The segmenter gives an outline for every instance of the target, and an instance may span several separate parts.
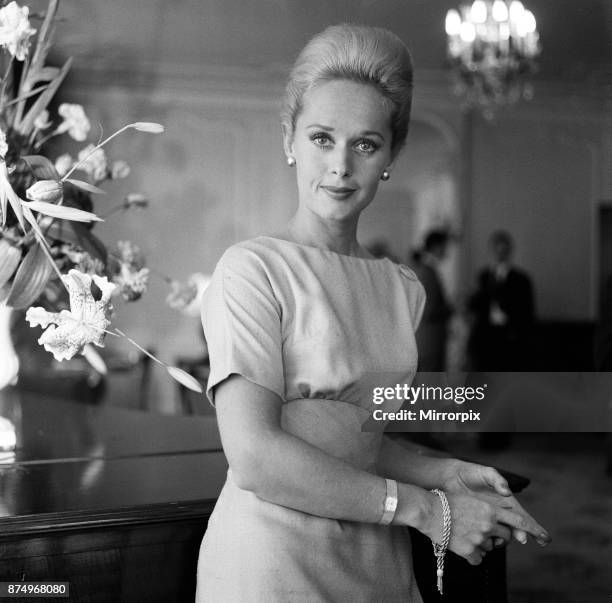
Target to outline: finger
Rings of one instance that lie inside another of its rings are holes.
[[[486,467],[483,472],[483,476],[487,484],[497,493],[503,496],[511,496],[512,494],[507,481],[497,470],[492,467]]]
[[[487,538],[486,540],[482,542],[479,546],[483,553],[483,555],[487,552],[492,551],[494,547],[493,539],[491,538]]]
[[[547,531],[531,517],[528,513],[524,512],[521,514],[498,507],[497,512],[497,517],[498,521],[518,530],[525,532],[535,538],[538,543],[542,545],[548,544],[551,540],[551,538]]]
[[[494,548],[500,548],[506,545],[507,541],[500,537],[495,537],[493,541]]]
[[[484,558],[484,552],[481,551],[477,551],[466,557],[467,561],[472,565],[476,566],[481,564]]]
[[[496,538],[500,538],[505,542],[503,543],[508,543],[511,539],[513,534],[512,530],[506,526],[498,523],[494,527],[491,531],[491,536]]]
[[[513,531],[512,529],[512,534],[515,539],[522,544],[526,544],[527,542],[527,534],[522,530],[514,529]]]

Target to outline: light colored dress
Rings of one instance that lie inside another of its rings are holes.
[[[373,410],[372,385],[382,386],[397,382],[410,383],[416,371],[417,355],[414,333],[423,310],[425,297],[423,288],[412,271],[387,259],[363,259],[270,237],[258,237],[230,247],[221,258],[204,297],[202,319],[212,364],[206,393],[213,402],[214,387],[234,372],[282,397],[282,428],[315,446],[362,469],[375,473],[382,434],[360,431]],[[411,544],[407,528],[323,518],[267,502],[236,486],[230,471],[210,520],[200,549],[196,601],[209,603],[372,602],[421,603],[421,598],[412,571]]]

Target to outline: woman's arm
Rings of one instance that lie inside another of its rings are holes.
[[[359,469],[284,431],[281,426],[281,399],[274,393],[234,373],[215,387],[215,398],[222,443],[235,481],[239,487],[251,491],[263,500],[322,517],[352,521],[376,523],[382,516],[386,486],[383,478]],[[524,517],[491,503],[461,493],[448,495],[454,521],[450,549],[475,564],[481,561],[483,549],[487,549],[492,538],[505,536],[507,531],[501,524],[533,530],[534,526],[525,524]],[[398,507],[393,524],[415,527],[433,540],[440,541],[442,525],[442,510],[437,496],[417,486],[400,481],[398,485]]]
[[[240,488],[251,491],[264,500],[311,514],[329,518],[376,523],[381,519],[387,487],[383,478],[356,468],[281,429],[281,400],[276,394],[237,375],[233,375],[215,387],[215,401],[221,438],[234,480]],[[432,513],[431,508],[438,499],[420,488],[406,484],[399,484],[399,505],[395,516],[398,522],[420,529]]]
[[[440,488],[445,489],[446,481],[453,475],[461,461],[453,458],[437,458],[423,454],[402,444],[388,436],[384,435],[378,461],[378,471],[382,476],[401,481],[408,482],[426,489]]]
[[[436,458],[410,448],[385,435],[379,456],[378,471],[382,476],[411,483],[426,489],[440,488],[448,493],[469,495],[513,511],[524,518],[525,522],[536,529],[537,535],[531,530],[526,531],[533,535],[539,544],[547,544],[550,540],[549,535],[519,503],[512,493],[505,478],[495,468],[468,462],[453,458]],[[515,526],[511,533],[519,542],[526,543],[527,535],[525,530]]]

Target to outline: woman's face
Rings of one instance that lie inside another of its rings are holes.
[[[372,86],[345,80],[334,80],[316,86],[305,94],[303,101],[303,109],[297,120],[294,133],[285,133],[285,148],[287,153],[295,158],[300,205],[322,219],[343,222],[356,220],[363,209],[368,206],[374,197],[383,172],[391,164],[391,118],[389,104],[380,92]]]

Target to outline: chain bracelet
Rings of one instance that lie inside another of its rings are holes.
[[[436,557],[437,567],[437,587],[440,594],[443,594],[443,586],[442,582],[444,570],[444,558],[450,541],[451,529],[451,513],[447,498],[444,492],[439,489],[430,490],[439,497],[442,505],[443,515],[443,520],[442,543],[436,543],[432,541],[434,553]]]

